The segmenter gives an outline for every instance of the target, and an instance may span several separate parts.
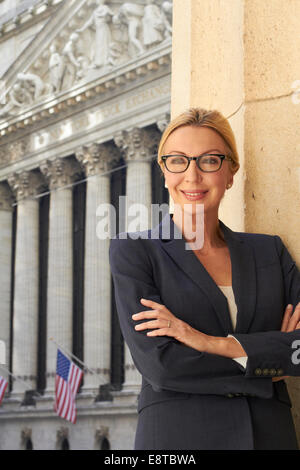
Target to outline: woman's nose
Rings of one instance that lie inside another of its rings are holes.
[[[191,160],[188,168],[185,172],[185,180],[188,181],[198,181],[203,179],[203,175],[201,171],[198,167],[195,160]]]

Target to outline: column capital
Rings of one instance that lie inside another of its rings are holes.
[[[34,170],[30,171],[24,171],[20,173],[13,173],[8,177],[8,181],[9,185],[17,200],[18,201],[25,199],[29,197],[33,197],[42,192],[46,190],[46,185],[44,179],[40,173]]]
[[[156,130],[152,129],[134,128],[129,131],[121,131],[116,134],[114,138],[115,143],[122,151],[127,162],[132,161],[144,159],[147,160],[148,158],[151,163],[151,156],[156,152],[160,137],[160,133]]]
[[[84,169],[86,176],[91,176],[107,172],[112,168],[113,168],[120,158],[120,153],[119,149],[115,146],[111,144],[104,144],[94,143],[88,146],[82,146],[77,150],[75,154],[76,158]]]
[[[71,184],[79,178],[81,172],[78,162],[74,159],[60,158],[56,158],[52,160],[47,160],[41,163],[40,168],[41,171],[47,180],[51,191]]]
[[[0,210],[11,211],[12,211],[12,205],[14,200],[12,192],[7,182],[1,182],[0,185]]]

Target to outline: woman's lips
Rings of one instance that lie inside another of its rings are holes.
[[[181,191],[187,199],[191,201],[200,200],[204,198],[208,191],[208,190],[204,191],[185,191]]]

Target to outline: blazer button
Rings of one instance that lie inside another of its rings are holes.
[[[254,372],[256,374],[254,375],[260,376],[262,374],[262,370],[260,368],[256,368]]]
[[[232,398],[235,396],[233,394],[229,393],[226,395],[228,398]]]
[[[270,368],[270,374],[271,376],[275,376],[276,374],[276,369],[272,368],[271,370]]]
[[[283,369],[277,369],[277,374],[278,376],[282,376],[284,372]]]
[[[270,374],[270,370],[266,368],[264,368],[262,372],[264,376],[266,376]]]

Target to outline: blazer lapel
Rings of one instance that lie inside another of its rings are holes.
[[[233,333],[232,325],[226,298],[194,253],[193,250],[186,250],[186,241],[181,232],[171,218],[171,214],[167,213],[163,218],[162,222],[158,226],[151,230],[151,238],[160,238],[163,248],[176,263],[207,296],[213,306],[221,327],[225,335]],[[237,317],[237,323],[235,332],[245,333],[250,325],[254,312],[256,297],[256,282],[254,258],[252,252],[242,241],[235,232],[232,231],[220,221],[219,222],[230,252],[232,267],[232,277],[233,289],[238,310]]]

